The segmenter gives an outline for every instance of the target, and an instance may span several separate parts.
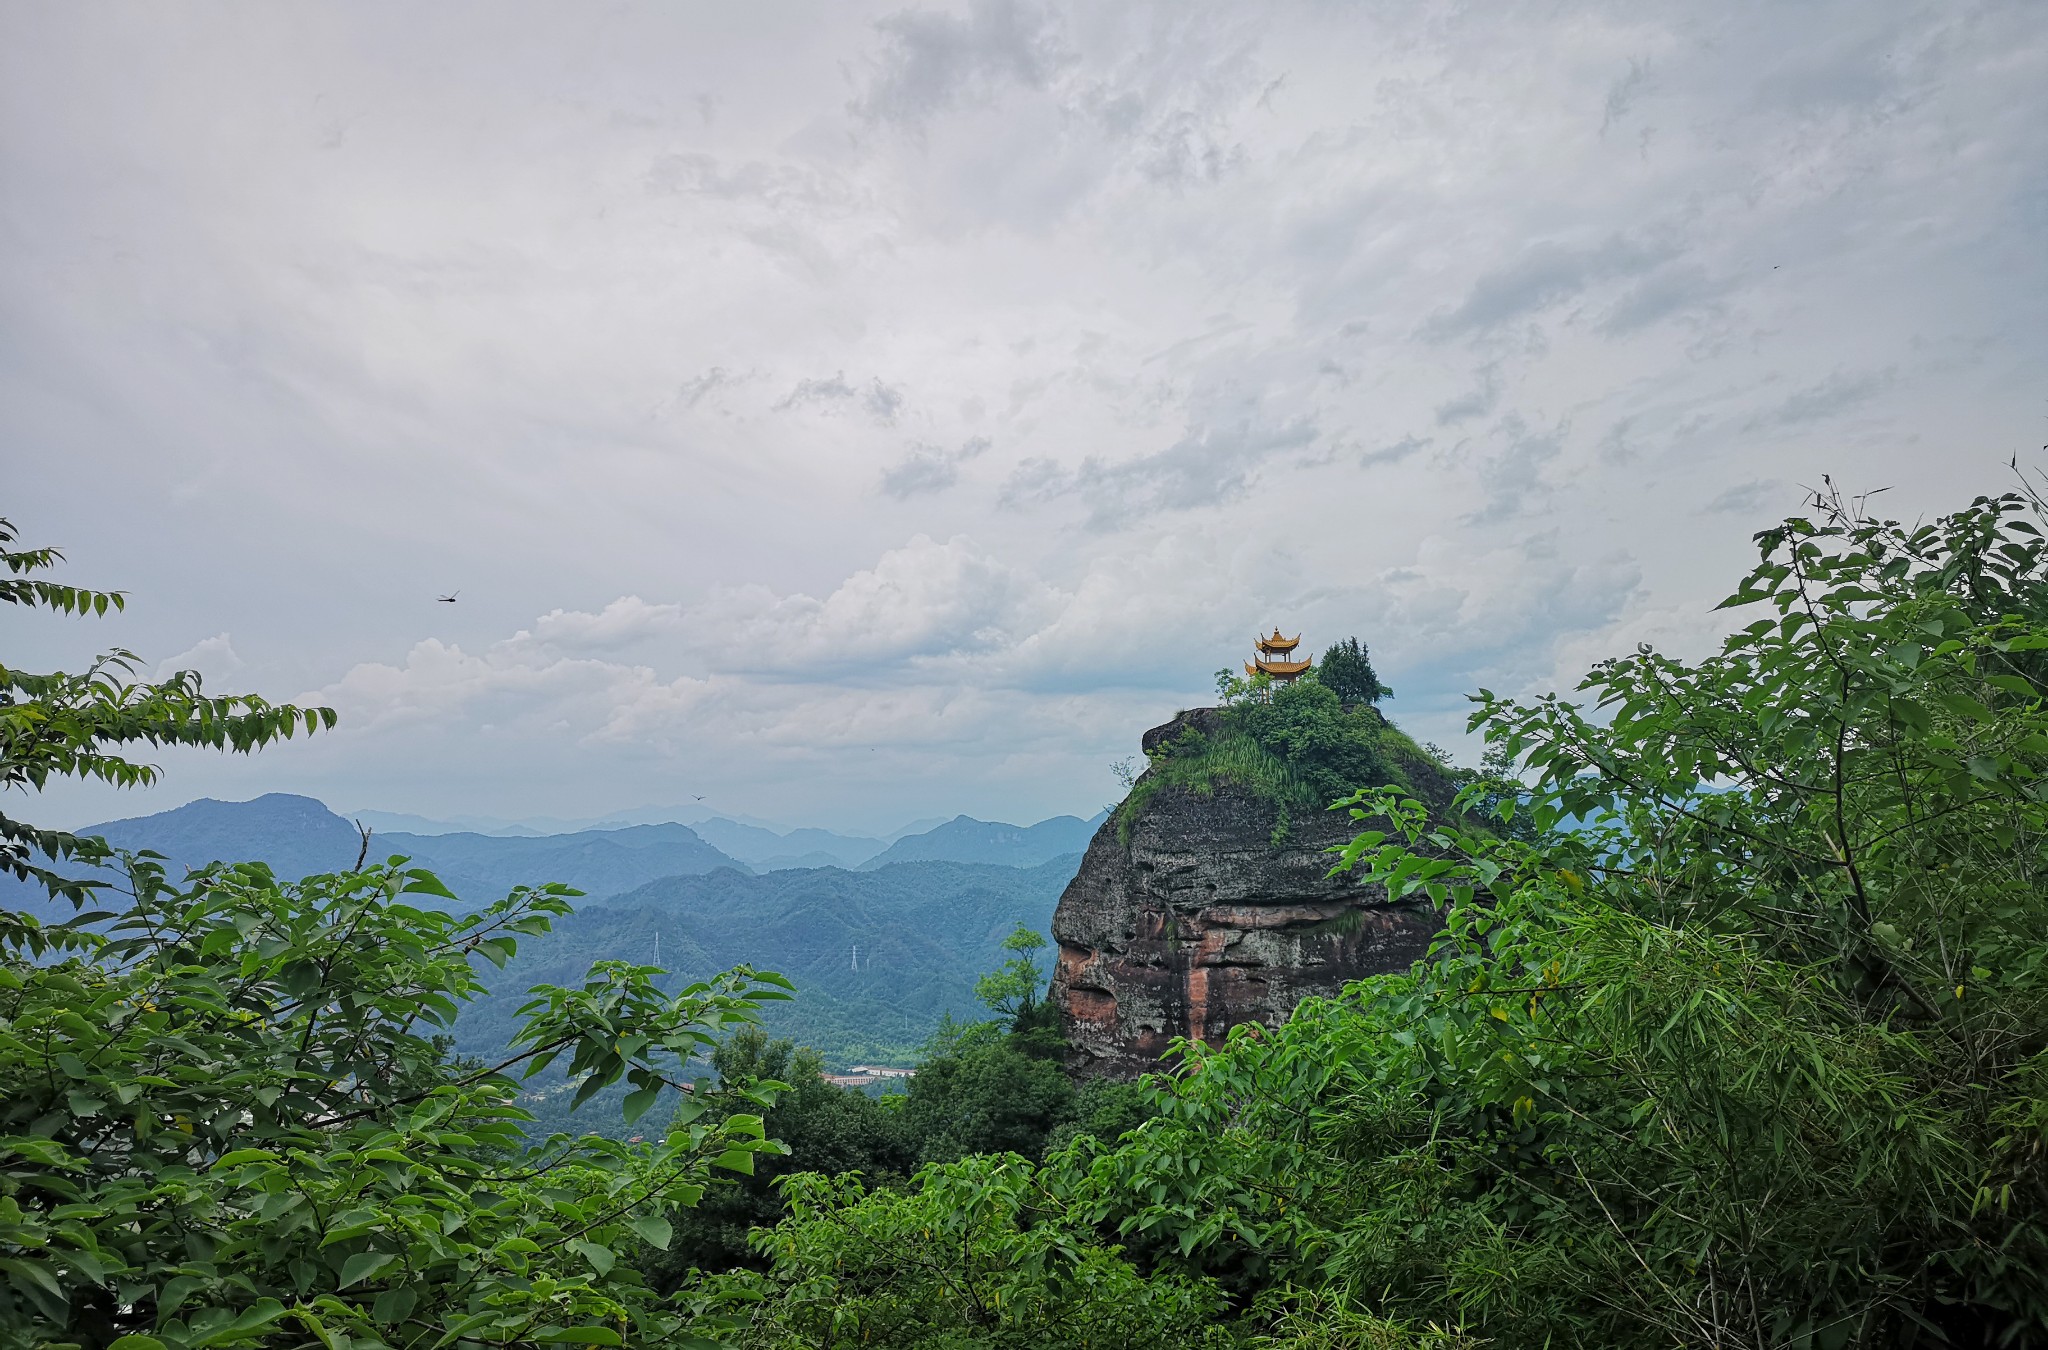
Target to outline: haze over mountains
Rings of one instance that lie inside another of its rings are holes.
[[[553,836],[496,837],[473,834],[416,835],[398,832],[372,834],[368,852],[373,861],[401,854],[434,871],[468,905],[481,907],[516,885],[560,881],[594,896],[618,893],[659,877],[700,873],[740,865],[682,825],[654,825]],[[215,861],[261,861],[285,879],[350,868],[364,846],[355,826],[312,798],[278,792],[240,803],[201,799],[167,812],[89,827],[81,833],[103,837],[115,847],[135,851],[147,849],[165,855],[171,875]]]
[[[907,1060],[944,1015],[975,1017],[974,980],[1006,959],[1000,942],[1019,922],[1042,932],[1097,823],[1066,815],[1025,827],[964,816],[889,840],[708,818],[693,823],[616,823],[555,833],[534,832],[534,823],[494,822],[499,834],[448,828],[451,822],[359,811],[363,823],[405,821],[419,830],[374,829],[367,854],[373,862],[398,854],[434,871],[467,908],[481,908],[517,886],[560,881],[586,894],[548,936],[526,940],[507,971],[486,973],[493,993],[465,1010],[454,1031],[464,1052],[488,1054],[511,1033],[513,1011],[535,981],[574,983],[595,959],[620,958],[662,965],[678,985],[741,964],[782,972],[798,982],[798,997],[768,1013],[769,1028],[820,1049],[831,1063]],[[355,824],[311,797],[277,793],[240,803],[203,799],[160,813],[86,828],[121,849],[162,853],[172,876],[213,861],[261,861],[286,880],[353,867],[364,844]],[[0,902],[57,920],[73,911],[10,878],[0,878]],[[599,1100],[583,1114],[603,1118],[616,1105]]]
[[[391,813],[359,812],[345,818],[311,797],[276,792],[241,803],[202,798],[170,811],[87,826],[78,833],[103,837],[116,848],[157,851],[179,869],[218,860],[263,861],[287,879],[351,866],[363,846],[355,821],[372,828],[369,857],[380,860],[398,853],[436,871],[465,900],[480,903],[514,885],[560,880],[596,898],[616,894],[661,877],[700,875],[725,867],[746,874],[824,867],[871,870],[901,861],[937,861],[1034,868],[1062,855],[1081,852],[1098,822],[1063,815],[1028,827],[961,816],[917,833],[898,833],[892,840],[849,836],[817,828],[775,829],[714,816],[694,823],[613,823],[540,833],[530,824],[497,824],[497,832],[454,829],[453,823]],[[389,829],[379,822],[411,821],[418,830]]]
[[[1029,827],[982,821],[963,815],[923,833],[902,837],[862,865],[867,869],[908,861],[970,861],[1031,868],[1063,855],[1082,852],[1107,812],[1085,821],[1071,815],[1055,817]]]
[[[599,817],[573,819],[530,817],[518,820],[471,816],[437,819],[411,814],[367,809],[340,813],[377,831],[425,835],[472,833],[501,837],[558,835],[593,830],[612,830],[632,825],[676,823],[689,826],[703,838],[762,871],[787,866],[856,865],[899,840],[946,823],[943,817],[915,820],[877,837],[847,835],[812,827],[797,827],[736,813],[724,813],[695,805],[643,807]]]

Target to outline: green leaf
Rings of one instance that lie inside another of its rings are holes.
[[[600,1277],[608,1275],[616,1261],[616,1254],[605,1246],[582,1239],[577,1239],[568,1244],[570,1248],[584,1257]]]
[[[1937,701],[1952,712],[1979,722],[1991,722],[1996,720],[1996,714],[1987,706],[1966,694],[1958,693],[1945,693],[1937,696]]]
[[[576,1343],[616,1347],[625,1344],[617,1332],[601,1326],[587,1325],[575,1327],[549,1329],[533,1334],[533,1340],[542,1343]]]
[[[287,1309],[278,1299],[262,1298],[226,1325],[209,1331],[190,1342],[193,1347],[205,1347],[247,1337],[248,1333],[262,1329],[282,1317]]]
[[[58,1255],[95,1285],[104,1285],[107,1280],[107,1271],[99,1256],[92,1252],[74,1248],[58,1249]]]
[[[413,869],[405,872],[406,884],[401,890],[401,894],[426,894],[445,899],[459,902],[459,898],[433,873],[425,869]]]
[[[199,1277],[188,1275],[180,1275],[172,1278],[163,1285],[157,1300],[159,1317],[165,1316],[178,1308],[190,1294],[201,1288],[206,1282]]]
[[[663,1250],[668,1248],[673,1237],[673,1227],[669,1220],[659,1215],[630,1216],[626,1221],[627,1226],[652,1247]]]
[[[623,1107],[624,1121],[629,1124],[635,1122],[657,1103],[662,1089],[659,1084],[629,1093],[624,1100]]]
[[[338,1288],[346,1288],[373,1277],[399,1261],[399,1254],[380,1252],[363,1252],[349,1257],[342,1267],[339,1276]]]
[[[418,1300],[417,1292],[408,1286],[384,1291],[372,1302],[372,1318],[379,1323],[389,1325],[400,1323],[410,1316]]]
[[[60,1299],[64,1298],[64,1291],[55,1274],[45,1262],[25,1259],[0,1259],[0,1270],[6,1270],[33,1285]]]

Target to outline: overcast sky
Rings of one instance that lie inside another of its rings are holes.
[[[624,4],[6,3],[0,28],[0,515],[71,554],[68,579],[129,589],[129,614],[96,624],[2,616],[8,664],[72,668],[114,643],[218,685],[335,706],[340,730],[244,760],[164,755],[168,782],[146,794],[64,789],[5,809],[58,825],[276,789],[421,814],[580,816],[690,799],[771,819],[868,830],[953,812],[1016,820],[1100,809],[1143,729],[1200,700],[1261,626],[1369,642],[1403,725],[1462,754],[1465,692],[1567,688],[1593,659],[1645,642],[1696,653],[1761,529],[1828,472],[1909,516],[1960,505],[2048,443],[2048,29],[2039,0],[1568,4]]]

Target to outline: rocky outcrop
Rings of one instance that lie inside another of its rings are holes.
[[[1187,1036],[1218,1045],[1239,1023],[1282,1023],[1305,996],[1335,994],[1348,980],[1407,969],[1424,952],[1439,924],[1427,907],[1388,903],[1381,887],[1361,885],[1348,874],[1330,877],[1330,846],[1346,842],[1359,828],[1343,811],[1292,820],[1280,845],[1273,842],[1276,806],[1244,790],[1223,786],[1204,796],[1169,787],[1153,793],[1123,839],[1114,813],[1097,831],[1053,918],[1058,957],[1051,990],[1077,1073],[1128,1079],[1150,1070],[1175,1037]],[[1198,709],[1146,734],[1148,751],[1187,728],[1213,729],[1216,709]]]

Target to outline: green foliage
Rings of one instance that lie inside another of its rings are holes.
[[[873,1181],[901,1179],[914,1164],[895,1113],[879,1099],[824,1081],[820,1056],[787,1040],[770,1040],[759,1027],[743,1027],[717,1048],[711,1059],[723,1093],[700,1119],[718,1121],[746,1102],[741,1094],[762,1084],[785,1085],[761,1118],[765,1130],[786,1152],[758,1157],[753,1173],[707,1192],[694,1209],[675,1215],[675,1236],[666,1251],[645,1251],[638,1263],[657,1287],[672,1289],[692,1267],[716,1272],[761,1261],[748,1245],[752,1230],[778,1223],[788,1212],[780,1194],[780,1178],[796,1172],[861,1175]]]
[[[1378,1317],[1362,1311],[1340,1298],[1319,1292],[1287,1290],[1286,1310],[1279,1316],[1270,1335],[1252,1335],[1245,1344],[1271,1350],[1477,1350],[1482,1341],[1434,1326],[1424,1329]]]
[[[133,653],[117,650],[102,655],[79,673],[32,674],[0,664],[0,789],[40,789],[53,777],[83,777],[123,787],[155,783],[158,769],[126,757],[114,748],[138,744],[203,746],[246,753],[272,741],[335,725],[332,709],[273,705],[253,695],[207,696],[196,672],[179,672],[156,684],[128,679],[140,663]],[[35,576],[62,561],[63,553],[51,548],[18,548],[13,524],[0,517],[0,602],[84,616],[126,607],[122,592],[81,589]],[[93,861],[104,856],[100,847],[65,832],[39,829],[0,813],[0,873],[38,884],[81,905],[93,888],[58,873],[36,859]],[[44,943],[51,940],[21,916],[0,909],[0,938]]]
[[[740,1089],[761,1080],[788,1085],[763,1117],[765,1128],[788,1152],[762,1160],[752,1175],[707,1195],[694,1211],[677,1219],[676,1239],[665,1253],[644,1253],[638,1262],[656,1286],[671,1289],[691,1267],[716,1272],[767,1261],[749,1248],[749,1232],[783,1220],[782,1178],[803,1172],[862,1177],[867,1184],[898,1185],[917,1164],[1009,1151],[1037,1159],[1050,1147],[1086,1134],[1112,1139],[1150,1117],[1149,1097],[1135,1084],[1089,1083],[1077,1093],[1057,1064],[1064,1050],[1055,1007],[1035,997],[1000,1020],[964,1024],[946,1018],[904,1092],[877,1099],[824,1081],[820,1056],[750,1026],[737,1032],[711,1056],[721,1084]],[[1021,926],[1005,945],[1025,962],[1044,940]]]
[[[670,1321],[616,1252],[635,1235],[664,1235],[670,1210],[696,1202],[716,1166],[746,1172],[766,1144],[757,1110],[772,1099],[772,1084],[743,1094],[756,1112],[707,1117],[708,1093],[690,1092],[661,1143],[635,1150],[605,1140],[561,1140],[518,1162],[518,1079],[561,1057],[586,1092],[624,1079],[638,1112],[682,1088],[681,1068],[783,991],[780,978],[741,971],[668,997],[651,986],[652,968],[603,963],[579,987],[536,989],[509,1057],[488,1067],[446,1068],[433,1035],[481,985],[475,963],[500,962],[569,907],[562,889],[520,890],[484,911],[460,917],[415,902],[448,897],[431,874],[393,864],[281,886],[260,865],[211,869],[175,886],[147,859],[126,860],[133,904],[103,932],[77,934],[78,955],[55,965],[34,964],[12,947],[0,959],[0,1265],[9,1275],[0,1303],[4,1345],[147,1335],[168,1346],[263,1344],[278,1334],[367,1345],[430,1345],[451,1334],[492,1345],[658,1333]]]
[[[1045,1040],[1026,1034],[971,1034],[920,1064],[898,1113],[905,1141],[918,1161],[950,1161],[973,1154],[1011,1152],[1034,1158],[1041,1154],[1052,1131],[1074,1117],[1076,1091],[1056,1059],[1045,1054]]]
[[[918,1323],[901,1311],[916,1297],[937,1303],[979,1271],[972,1254],[1027,1237],[1076,1243],[1045,1284],[1088,1261],[1121,1263],[1145,1283],[1217,1299],[1204,1316],[1247,1344],[1573,1346],[1875,1347],[2048,1344],[2048,555],[2023,499],[2006,496],[1919,528],[1868,519],[1836,500],[1761,537],[1762,560],[1729,602],[1767,611],[1706,661],[1685,664],[1646,650],[1597,667],[1585,683],[1600,714],[1549,697],[1525,705],[1483,694],[1475,721],[1498,750],[1461,803],[1506,818],[1498,830],[1387,787],[1353,797],[1359,834],[1341,858],[1399,898],[1426,900],[1448,918],[1428,961],[1302,1005],[1282,1028],[1241,1027],[1222,1048],[1184,1043],[1176,1072],[1147,1086],[1155,1116],[1113,1141],[1080,1139],[1039,1166],[985,1158],[922,1173],[909,1199],[818,1186],[777,1232],[751,1335],[784,1334],[833,1298],[852,1301],[872,1345],[1006,1344],[1001,1323]],[[941,1187],[953,1211],[995,1207],[986,1236],[919,1248],[915,1197]],[[867,1223],[903,1254],[848,1245]],[[1118,1332],[1131,1341],[1194,1340],[1179,1329]],[[857,1288],[835,1283],[863,1249]]]
[[[923,1167],[907,1186],[873,1190],[856,1178],[801,1175],[787,1179],[791,1214],[754,1238],[766,1268],[697,1278],[682,1291],[699,1334],[717,1334],[726,1345],[763,1349],[830,1344],[866,1345],[888,1350],[989,1346],[1107,1347],[1184,1345],[1269,1350],[1472,1350],[1468,1337],[1409,1326],[1371,1315],[1343,1295],[1279,1285],[1236,1309],[1224,1284],[1179,1262],[1141,1255],[1103,1237],[1116,1167],[1091,1139],[1035,1165],[1016,1155],[985,1155]],[[1144,1239],[1151,1222],[1124,1225]]]
[[[1304,677],[1265,691],[1263,696],[1243,696],[1229,706],[1229,717],[1259,746],[1283,762],[1307,799],[1298,804],[1307,810],[1320,810],[1357,788],[1390,782],[1392,774],[1381,744],[1382,719],[1370,709],[1346,710],[1337,693],[1315,678]]]
[[[1281,685],[1261,674],[1247,681],[1218,672],[1224,707],[1207,732],[1188,725],[1176,739],[1152,750],[1148,770],[1137,779],[1114,815],[1121,840],[1128,843],[1132,826],[1156,794],[1170,788],[1205,797],[1226,783],[1275,805],[1274,845],[1289,838],[1293,820],[1319,813],[1360,787],[1399,782],[1447,805],[1456,788],[1449,786],[1448,769],[1388,723],[1369,703],[1349,707],[1313,672]]]
[[[1152,1091],[1142,1084],[1101,1079],[1085,1079],[1077,1088],[1072,1109],[1072,1118],[1054,1127],[1048,1134],[1046,1149],[1048,1153],[1065,1147],[1085,1135],[1111,1145],[1155,1116]]]
[[[1002,943],[1003,950],[1016,953],[996,970],[980,977],[975,984],[975,996],[986,1007],[1013,1021],[1029,1016],[1039,997],[1044,976],[1033,954],[1047,946],[1047,937],[1020,923]]]
[[[1068,1217],[1039,1170],[1018,1157],[997,1155],[925,1168],[906,1190],[869,1190],[855,1177],[794,1176],[786,1184],[792,1215],[756,1241],[772,1262],[768,1272],[743,1272],[706,1282],[693,1290],[701,1328],[722,1327],[736,1346],[765,1350],[839,1344],[884,1347],[1040,1346],[1055,1350],[1117,1350],[1130,1345],[1229,1345],[1229,1339],[1206,1329],[1221,1302],[1212,1288],[1169,1272],[1148,1277]]]
[[[1393,694],[1392,690],[1381,684],[1371,663],[1367,648],[1356,637],[1349,637],[1329,647],[1314,670],[1320,682],[1346,705],[1374,705]]]

